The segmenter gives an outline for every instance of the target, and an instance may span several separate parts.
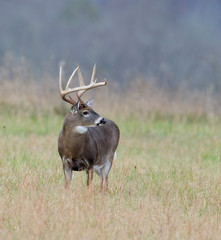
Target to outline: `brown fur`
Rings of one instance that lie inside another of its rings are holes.
[[[94,112],[92,108],[89,107],[81,102],[81,103],[76,114],[71,111],[67,114],[64,120],[63,127],[60,133],[58,140],[58,150],[63,163],[63,167],[65,175],[66,182],[65,186],[69,187],[72,175],[72,170],[77,171],[86,170],[87,176],[87,186],[92,182],[94,166],[101,166],[101,169],[95,172],[101,177],[102,183],[102,188],[106,189],[108,184],[108,174],[112,164],[114,155],[119,141],[119,130],[117,126],[113,121],[105,119],[106,123],[101,126],[96,126],[95,121],[101,118],[98,114]],[[76,131],[76,126],[90,126],[94,124],[94,127],[88,127],[86,133],[81,134]],[[83,114],[84,110],[88,112],[89,116],[85,117]]]

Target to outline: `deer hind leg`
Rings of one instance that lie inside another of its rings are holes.
[[[68,163],[68,159],[65,158],[61,159],[63,160],[63,167],[65,178],[65,187],[66,189],[70,187],[70,185],[72,177],[72,170],[69,165]]]
[[[91,185],[93,177],[93,169],[90,169],[86,171],[87,181],[87,186]]]
[[[101,186],[101,190],[106,191],[108,188],[108,175],[112,165],[112,160],[111,162],[108,158],[104,166],[101,170],[102,175]]]
[[[72,177],[72,169],[63,165],[64,172],[65,178],[65,187],[66,189],[70,187],[70,185]]]

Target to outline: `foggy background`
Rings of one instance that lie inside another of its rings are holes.
[[[42,78],[45,71],[58,79],[58,66],[61,60],[66,62],[65,69],[70,72],[79,62],[82,71],[92,72],[93,64],[97,63],[98,76],[105,77],[109,80],[121,83],[130,82],[137,78],[147,81],[154,81],[159,85],[174,89],[183,85],[191,89],[203,90],[208,89],[214,93],[218,93],[221,89],[221,0],[104,0],[0,0],[0,66],[4,66],[8,58],[15,65],[19,65],[25,61],[34,74]]]

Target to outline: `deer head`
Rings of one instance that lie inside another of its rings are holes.
[[[59,87],[61,98],[65,101],[73,105],[71,108],[71,113],[72,113],[74,117],[73,119],[76,125],[81,126],[80,131],[82,132],[86,131],[84,127],[92,127],[102,125],[106,123],[105,119],[95,112],[92,110],[93,99],[92,99],[85,103],[82,101],[81,97],[87,90],[98,87],[103,86],[107,84],[106,78],[104,82],[96,83],[97,80],[95,78],[96,65],[95,63],[93,70],[90,83],[89,85],[85,85],[84,82],[79,66],[74,70],[69,79],[66,85],[66,87],[64,91],[62,88],[62,66],[60,66],[59,83]],[[81,85],[79,87],[71,88],[69,87],[72,79],[73,79],[76,72],[78,72],[79,85]],[[69,95],[67,99],[66,96],[67,95],[74,92],[77,92],[77,97],[78,101],[76,101]]]

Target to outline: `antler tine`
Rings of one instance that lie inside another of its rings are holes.
[[[62,65],[60,65],[59,74],[59,89],[61,95],[62,93],[62,82],[61,78],[62,74]]]
[[[96,79],[94,82],[94,78],[96,69],[96,65],[95,63],[93,70],[90,84],[85,86],[81,72],[79,66],[74,70],[69,79],[66,85],[66,87],[64,91],[62,88],[62,65],[60,65],[59,78],[59,88],[60,94],[63,100],[71,104],[75,104],[76,103],[69,95],[69,99],[68,100],[65,96],[70,93],[74,92],[78,92],[77,95],[79,99],[87,90],[98,87],[106,85],[107,83],[106,79],[105,78],[105,82],[96,83]],[[72,78],[73,79],[76,72],[77,71],[78,71],[78,75],[79,81],[80,86],[78,87],[73,88],[69,88]]]
[[[78,65],[76,69],[75,69],[70,77],[66,86],[66,89],[69,89],[69,84],[70,86],[71,81],[73,78],[76,72],[79,68],[79,67]]]
[[[87,90],[98,87],[103,86],[105,86],[107,83],[106,77],[104,82],[95,83],[97,82],[97,79],[94,80],[95,76],[96,68],[96,63],[93,68],[92,74],[90,82],[91,87],[84,90],[78,92],[77,96],[80,98]],[[78,72],[80,73],[80,74],[82,78],[83,81],[83,78],[80,71],[80,68]],[[80,83],[80,80],[79,81]],[[84,82],[83,83],[84,85]]]
[[[85,86],[83,79],[83,77],[80,70],[79,65],[78,66],[78,73],[79,85],[81,86]]]
[[[81,73],[80,68],[78,68],[78,73],[79,85],[81,86],[85,86],[82,74]],[[85,90],[81,90],[83,91],[79,91],[77,94],[78,99],[82,99],[80,97],[87,91]]]
[[[77,103],[69,96],[70,99],[68,99],[64,96],[68,93],[67,91],[69,87],[69,85],[71,81],[74,76],[75,73],[77,69],[74,70],[71,76],[68,81],[67,86],[66,84],[66,89],[64,90],[62,90],[62,64],[60,65],[59,78],[59,88],[60,94],[63,100],[73,105],[73,104]]]
[[[93,70],[90,83],[94,82],[95,73],[96,71],[96,63],[93,68]],[[96,83],[96,80],[95,81]]]
[[[83,77],[81,73],[80,68],[78,70],[78,74],[79,82],[80,86],[85,86],[83,79]],[[86,90],[79,91],[77,95],[80,100],[81,96],[89,89],[84,89]],[[93,86],[95,85],[93,84],[97,83],[91,80],[93,80],[91,77],[90,85]],[[95,77],[93,75],[96,75],[94,74],[94,70],[93,68],[93,73],[92,74],[93,78]],[[94,66],[95,68],[97,67],[95,66]]]

